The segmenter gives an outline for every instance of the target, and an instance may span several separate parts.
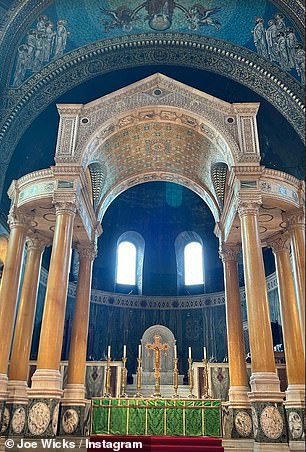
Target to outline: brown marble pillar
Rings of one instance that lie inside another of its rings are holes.
[[[9,381],[8,385],[9,395],[9,401],[13,403],[27,401],[27,381],[29,361],[36,307],[37,294],[39,281],[42,254],[47,241],[37,234],[33,234],[31,237],[27,238],[27,255],[26,264],[16,323],[9,370]]]
[[[268,300],[261,243],[258,224],[259,206],[257,203],[241,203],[239,206],[239,213],[241,224],[241,233],[246,295],[248,319],[251,357],[251,364],[252,374],[250,380],[251,388],[251,392],[249,396],[251,400],[265,400],[270,401],[275,400],[279,401],[283,399],[280,390],[280,384],[276,371]]]
[[[56,222],[49,272],[41,330],[37,364],[37,369],[32,378],[31,397],[59,398],[62,394],[61,385],[61,376],[59,370],[61,356],[64,326],[67,294],[71,255],[71,250],[75,212],[75,207],[74,203],[66,202],[56,204]]]
[[[290,261],[290,244],[287,234],[279,234],[268,242],[272,249],[275,257],[279,296],[281,312],[285,351],[288,386],[286,393],[286,399],[287,403],[294,403],[294,406],[304,404],[305,392],[305,371],[304,356],[298,310]]]
[[[68,366],[68,376],[67,385],[64,394],[64,404],[75,402],[84,403],[85,397],[85,385],[86,363],[87,342],[89,318],[90,306],[90,299],[93,261],[96,255],[96,247],[94,244],[88,247],[78,246],[79,260],[79,265],[78,280],[76,292],[76,296],[72,330]]]
[[[219,253],[223,263],[224,269],[225,294],[226,306],[227,337],[228,345],[229,369],[230,381],[229,398],[230,406],[249,407],[248,391],[249,391],[247,374],[246,369],[242,314],[241,310],[239,284],[237,262],[237,258],[240,252],[240,248],[223,244],[220,249]]]
[[[303,344],[305,352],[305,274],[305,215],[303,210],[299,209],[291,213],[286,214],[284,217],[287,223],[287,228],[289,232],[291,245],[292,257],[293,271],[296,293],[302,337]]]
[[[15,216],[9,215],[10,234],[5,265],[2,278],[0,297],[0,399],[5,399],[7,395],[7,373],[10,350],[13,332],[14,321],[16,308],[21,266],[24,248],[25,236],[28,229],[28,218],[23,215],[16,214]]]

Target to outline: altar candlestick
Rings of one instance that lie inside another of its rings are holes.
[[[107,355],[109,359],[111,356],[111,347],[109,344],[108,349],[108,354]]]
[[[126,358],[126,345],[123,345],[123,358]]]
[[[176,360],[177,356],[177,347],[178,346],[174,345],[174,357]]]
[[[138,348],[138,357],[140,360],[141,356],[141,345],[139,345]]]
[[[190,360],[192,356],[191,355],[191,347],[188,347],[189,357]]]
[[[206,348],[204,345],[203,350],[203,357],[205,361],[207,358]]]

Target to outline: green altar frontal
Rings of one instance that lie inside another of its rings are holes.
[[[162,399],[142,398],[126,399],[100,398],[92,400],[92,434],[137,435],[166,436],[208,436],[221,437],[221,400],[179,399]]]

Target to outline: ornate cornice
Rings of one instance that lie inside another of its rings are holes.
[[[94,43],[66,54],[62,58],[51,63],[40,72],[36,74],[18,90],[10,90],[8,94],[9,104],[3,98],[2,113],[3,121],[0,136],[2,151],[2,162],[7,165],[21,135],[38,114],[63,93],[75,86],[94,77],[116,69],[146,65],[166,64],[173,65],[182,65],[211,71],[221,74],[247,86],[264,97],[281,112],[304,140],[304,133],[303,89],[292,77],[285,74],[278,68],[256,54],[244,48],[217,39],[183,34],[162,33],[158,35],[154,34],[145,34],[129,36]]]

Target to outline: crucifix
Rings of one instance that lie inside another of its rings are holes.
[[[160,373],[161,361],[160,363],[161,350],[165,350],[165,351],[169,349],[169,347],[167,343],[163,344],[160,342],[161,338],[160,336],[156,335],[154,337],[154,342],[151,344],[146,344],[145,347],[146,349],[155,351],[154,352],[154,368],[155,386],[155,390],[153,396],[156,397],[161,397],[160,388]]]

